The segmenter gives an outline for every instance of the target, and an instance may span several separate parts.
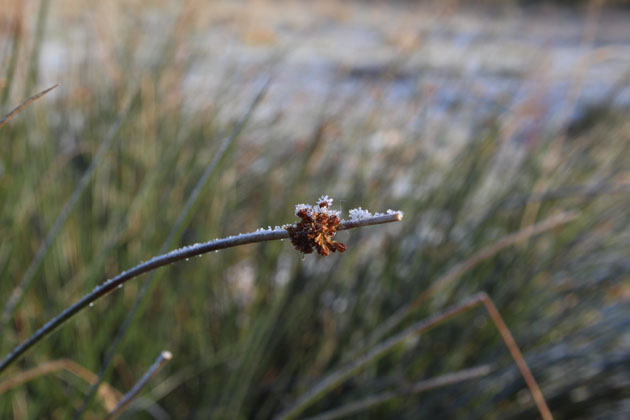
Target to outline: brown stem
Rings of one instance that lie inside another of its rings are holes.
[[[12,118],[20,112],[27,106],[33,102],[40,98],[52,90],[59,86],[59,84],[55,84],[55,85],[47,89],[32,96],[16,107],[0,120],[0,128],[8,122]]]
[[[501,335],[504,342],[508,348],[520,371],[530,391],[540,413],[544,420],[553,420],[553,417],[543,395],[541,390],[536,381],[519,348],[510,331],[493,302],[484,291],[481,295],[482,302],[494,324]]]

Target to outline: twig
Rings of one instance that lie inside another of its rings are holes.
[[[346,230],[373,225],[384,224],[393,222],[402,221],[403,217],[402,213],[398,212],[396,212],[389,214],[384,214],[378,215],[371,217],[358,220],[342,220],[337,230],[340,231]]]
[[[340,407],[324,412],[312,417],[308,417],[306,420],[332,420],[358,413],[369,409],[375,406],[385,403],[394,399],[416,394],[454,384],[481,377],[488,375],[494,369],[489,365],[483,365],[477,367],[458,371],[433,378],[417,382],[409,386],[402,387],[396,390],[383,392]]]
[[[350,363],[322,379],[307,391],[290,407],[276,416],[274,420],[289,420],[295,418],[311,405],[370,363],[378,359],[410,337],[424,332],[450,319],[463,312],[482,304],[490,314],[491,319],[497,328],[523,376],[537,406],[544,420],[549,420],[553,419],[538,385],[512,336],[489,297],[484,291],[477,294],[460,304],[452,306],[439,314],[418,322],[386,340],[374,346],[364,354],[357,357]]]
[[[537,383],[522,354],[509,329],[505,323],[495,305],[486,293],[481,293],[481,300],[494,324],[501,335],[504,342],[508,348],[520,371],[530,391],[540,413],[544,420],[553,420],[553,417],[547,405],[541,390]]]
[[[5,116],[0,120],[0,128],[5,125],[8,121],[20,112],[27,106],[33,102],[40,98],[52,90],[59,86],[59,84],[55,84],[55,85],[30,97],[11,111]]]
[[[146,385],[151,378],[155,376],[168,361],[172,358],[172,354],[168,351],[163,351],[142,377],[118,403],[116,407],[107,415],[106,419],[113,419],[119,416],[124,410]]]
[[[120,287],[129,280],[156,269],[170,264],[214,251],[248,244],[289,238],[288,230],[281,228],[270,230],[264,230],[230,237],[184,247],[153,258],[117,275],[98,286],[78,301],[64,310],[57,316],[49,321],[24,342],[13,349],[0,364],[0,372],[4,371],[8,366],[27,350],[81,310],[101,297]],[[402,220],[402,213],[393,213],[364,219],[357,221],[342,221],[337,230],[344,230],[372,225],[395,222]]]

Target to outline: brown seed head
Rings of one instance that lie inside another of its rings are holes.
[[[332,239],[336,232],[340,221],[337,215],[333,212],[329,211],[329,201],[320,199],[317,206],[304,206],[298,209],[296,214],[301,220],[293,226],[287,228],[292,243],[297,250],[305,254],[313,253],[314,248],[321,256],[326,256],[335,251],[343,252],[347,249],[345,245]]]

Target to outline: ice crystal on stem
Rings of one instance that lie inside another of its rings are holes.
[[[350,216],[350,220],[360,220],[369,218],[373,216],[369,211],[365,210],[360,207],[356,208],[349,211]]]

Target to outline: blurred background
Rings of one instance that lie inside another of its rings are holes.
[[[100,283],[150,257],[179,246],[295,221],[294,206],[328,194],[343,213],[355,207],[404,210],[403,222],[339,233],[348,250],[325,258],[297,253],[286,240],[243,246],[177,264],[132,281],[73,318],[0,375],[0,418],[26,419],[100,418],[131,388],[163,349],[175,355],[121,418],[172,419],[189,418],[270,419],[289,407],[318,381],[405,328],[483,290],[493,299],[523,352],[556,419],[626,419],[630,417],[630,11],[625,1],[346,1],[0,0],[0,114],[4,115],[29,96],[56,83],[61,85],[0,128],[0,348],[3,356],[51,318]],[[361,369],[305,409],[300,418],[422,418],[535,419],[539,413],[503,341],[483,308],[479,306],[404,342]],[[471,369],[476,373],[441,387],[427,380]],[[439,283],[433,298],[419,302],[424,290]],[[268,78],[272,80],[260,103],[254,99]],[[563,212],[572,212],[561,223],[544,224]],[[104,378],[98,391],[89,388],[99,374]]]

